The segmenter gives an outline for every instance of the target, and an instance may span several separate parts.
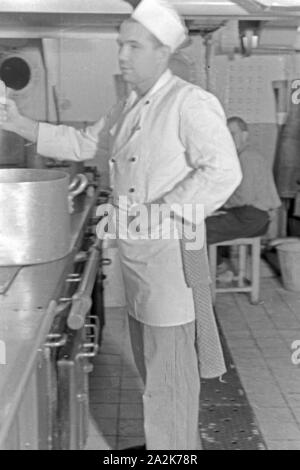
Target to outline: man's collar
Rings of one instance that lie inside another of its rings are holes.
[[[167,83],[171,78],[173,76],[171,70],[169,69],[167,69],[159,78],[153,86],[146,94],[147,98],[148,98],[155,93]]]
[[[154,94],[158,91],[171,79],[173,75],[170,69],[165,70],[155,83],[145,95],[141,97],[140,102],[150,101],[149,100],[153,95]],[[127,101],[128,104],[136,103],[137,99],[137,92],[134,90],[132,90]]]

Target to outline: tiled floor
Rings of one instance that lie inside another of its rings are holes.
[[[300,366],[293,365],[291,357],[293,352],[291,345],[294,340],[300,340],[300,294],[289,292],[284,289],[277,278],[263,278],[261,284],[261,304],[253,307],[248,301],[247,297],[240,294],[232,296],[226,295],[218,298],[216,310],[223,331],[228,343],[242,383],[254,412],[268,449],[300,449]]]
[[[90,377],[90,427],[90,436],[87,443],[86,449],[119,449],[144,443],[143,428],[142,395],[142,383],[134,364],[129,341],[126,311],[122,308],[107,308],[106,313],[106,322],[100,354],[94,362],[94,369]]]
[[[268,273],[266,278],[263,271],[261,282],[261,303],[256,306],[251,305],[247,296],[243,294],[219,294],[217,298],[216,313],[257,421],[268,449],[300,449],[300,367],[293,364],[291,358],[292,353],[291,344],[294,340],[300,340],[300,294],[286,291],[279,280]],[[94,370],[90,378],[91,406],[90,434],[86,449],[120,449],[143,442],[141,382],[134,365],[128,337],[126,315],[123,308],[109,308],[106,312],[106,324],[101,351],[94,363]]]

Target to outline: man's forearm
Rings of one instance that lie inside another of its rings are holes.
[[[14,131],[24,138],[35,143],[36,141],[37,143],[38,134],[38,130],[39,122],[31,119],[25,116],[20,116],[17,122],[16,122]]]

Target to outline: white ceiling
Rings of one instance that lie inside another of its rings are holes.
[[[132,5],[136,4],[138,0],[0,0],[0,37],[48,37],[68,35],[76,37],[82,35],[99,34],[99,31],[110,30],[117,27],[120,23],[132,10]],[[270,21],[289,23],[292,27],[300,25],[300,0],[169,0],[179,11],[191,25],[203,27],[207,25],[217,25],[229,19],[262,19]],[[293,5],[291,9],[285,7]]]
[[[28,13],[89,14],[129,14],[132,10],[132,5],[136,4],[138,0],[25,0],[1,0],[0,5],[0,12],[10,13],[19,12]],[[294,11],[300,13],[300,0],[168,0],[184,15],[244,15],[262,12],[269,13],[273,11],[278,15],[278,10],[286,11],[286,7],[293,7]]]
[[[256,0],[257,3],[270,7],[300,7],[300,0]]]

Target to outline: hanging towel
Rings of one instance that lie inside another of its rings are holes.
[[[221,376],[226,372],[226,368],[221,344],[211,299],[210,281],[208,260],[206,246],[198,250],[187,250],[187,243],[192,242],[183,236],[180,241],[185,279],[187,286],[192,289],[195,309],[196,333],[196,345],[200,375],[203,378],[213,378]]]

